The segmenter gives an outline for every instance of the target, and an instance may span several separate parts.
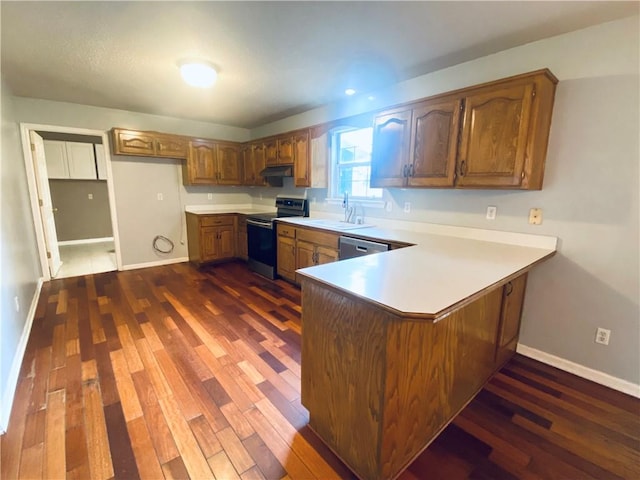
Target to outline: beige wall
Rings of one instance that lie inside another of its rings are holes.
[[[640,384],[639,233],[639,99],[640,82],[638,17],[605,24],[526,45],[410,80],[377,95],[391,103],[411,100],[464,86],[547,67],[559,78],[551,130],[543,191],[506,191],[414,190],[388,189],[384,198],[392,204],[393,212],[367,208],[368,221],[375,223],[375,217],[392,217],[400,219],[557,236],[559,240],[559,254],[531,272],[521,335],[522,344],[636,384]],[[361,113],[358,105],[332,105],[295,116],[252,131],[252,137],[327,121],[335,114]],[[308,196],[317,200],[311,209],[341,213],[339,206],[323,204],[326,190],[308,190]],[[609,347],[594,344],[596,327],[612,329]],[[526,223],[530,207],[542,207],[544,222],[540,227]],[[487,205],[497,205],[496,221],[486,221],[485,214]],[[403,202],[411,202],[411,214],[402,213]],[[304,193],[288,184],[290,193]],[[268,192],[263,192],[264,202],[269,204]]]
[[[0,431],[5,430],[16,380],[15,375],[22,359],[22,349],[26,344],[25,327],[30,306],[36,290],[38,279],[43,275],[40,270],[38,253],[28,193],[24,162],[21,147],[18,126],[14,119],[13,102],[9,90],[2,81],[1,88],[1,108],[2,128],[0,137],[1,141],[0,182],[0,271]],[[14,297],[18,299],[19,311],[15,309]]]
[[[62,180],[50,179],[49,184],[53,207],[57,209],[55,213],[55,220],[56,232],[58,241],[65,241],[109,237],[113,236],[107,186],[106,181],[94,180]]]

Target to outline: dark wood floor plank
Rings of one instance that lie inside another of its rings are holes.
[[[1,436],[0,478],[138,478],[207,478],[252,480],[333,478],[354,479],[354,475],[308,427],[308,413],[300,402],[300,367],[301,322],[300,289],[282,280],[271,281],[249,271],[241,261],[199,268],[184,263],[131,271],[106,273],[52,281],[43,286],[20,372],[8,433]],[[640,478],[640,401],[517,354],[423,453],[398,477],[402,480],[523,479],[618,480],[622,478]]]

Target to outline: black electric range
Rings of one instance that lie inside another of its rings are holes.
[[[277,211],[273,213],[255,214],[247,216],[248,264],[250,269],[270,279],[275,278],[277,259],[277,242],[274,222],[275,218],[292,217],[309,217],[309,205],[307,199],[290,197],[277,197],[275,204]]]

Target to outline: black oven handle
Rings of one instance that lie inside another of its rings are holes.
[[[272,230],[273,226],[272,222],[266,223],[261,222],[249,219],[246,220],[246,221],[248,225],[252,225],[258,227]]]

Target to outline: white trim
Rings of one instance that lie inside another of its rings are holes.
[[[62,241],[58,241],[58,245],[61,246],[75,245],[86,244],[100,243],[114,241],[114,237],[104,237],[100,238],[93,238],[76,240]]]
[[[117,270],[122,270],[122,264],[116,208],[114,185],[110,153],[108,132],[101,130],[28,123],[20,123],[23,152],[33,219],[41,266],[44,281],[52,280],[46,255],[46,246],[40,213],[32,154],[30,146],[29,130],[41,130],[50,132],[97,136],[101,137],[104,146],[107,178],[108,195],[116,257]]]
[[[177,258],[148,262],[135,264],[123,265],[121,269],[122,271],[144,268],[167,265],[171,264],[189,262],[189,257],[181,257]]]
[[[21,337],[18,344],[11,366],[8,377],[6,388],[0,409],[0,434],[4,434],[8,427],[20,370],[23,360],[35,315],[36,310],[44,280],[41,276],[37,282],[37,284],[27,316]]]
[[[570,361],[528,346],[521,344],[517,344],[517,352],[523,355],[568,372],[602,385],[635,397],[640,399],[640,384],[636,384],[605,373]]]

